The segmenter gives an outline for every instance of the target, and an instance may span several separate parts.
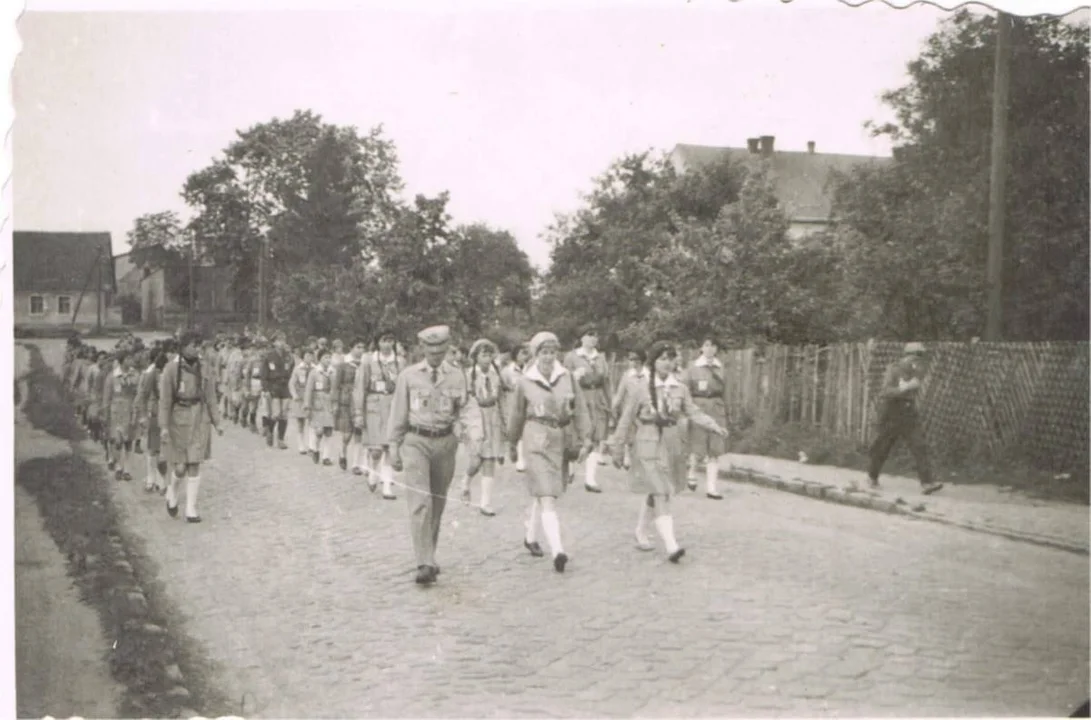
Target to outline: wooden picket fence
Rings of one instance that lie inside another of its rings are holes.
[[[1088,343],[1045,343],[929,343],[928,369],[918,400],[928,444],[937,459],[955,461],[974,457],[999,461],[1019,457],[1045,470],[1082,473],[1088,467],[1089,411]],[[738,425],[798,423],[865,445],[872,439],[878,395],[886,366],[901,357],[902,343],[868,341],[818,347],[771,346],[731,350],[722,354],[728,388],[729,421]],[[611,375],[615,383],[622,371],[619,363],[612,363]]]

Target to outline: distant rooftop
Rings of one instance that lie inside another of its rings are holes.
[[[747,139],[747,147],[723,147],[683,144],[676,145],[670,154],[678,171],[713,163],[725,157],[741,163],[763,157],[769,160],[779,199],[790,219],[797,221],[826,221],[830,217],[832,198],[828,184],[831,171],[847,172],[861,164],[885,164],[891,162],[892,158],[875,156],[821,153],[816,151],[814,142],[808,144],[808,149],[803,151],[775,151],[773,135]]]
[[[78,291],[86,287],[90,293],[94,291],[97,271],[92,272],[96,259],[102,258],[102,282],[106,290],[113,291],[115,287],[114,269],[110,232],[63,232],[13,231],[13,285],[15,291],[50,292]]]

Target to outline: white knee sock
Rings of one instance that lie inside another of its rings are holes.
[[[555,510],[542,510],[540,519],[543,531],[554,557],[564,552],[561,541],[559,520]]]
[[[528,543],[535,543],[538,539],[538,532],[541,516],[541,509],[539,501],[535,498],[532,502],[525,525],[525,538]]]
[[[389,495],[393,493],[393,480],[394,472],[392,466],[387,462],[385,456],[380,462],[380,474],[382,482],[382,491],[384,495]]]
[[[673,520],[672,516],[668,515],[661,515],[655,519],[655,524],[659,534],[663,541],[669,554],[678,551],[679,547],[674,535]]]
[[[635,533],[638,540],[644,542],[648,542],[647,533],[647,521],[650,508],[648,508],[646,500],[642,500],[640,506]]]
[[[719,465],[717,459],[709,458],[706,465],[706,492],[714,494],[718,492]]]
[[[197,501],[201,481],[199,476],[191,476],[187,478],[186,493],[186,517],[194,517],[198,516],[197,507]]]
[[[520,440],[517,445],[517,457],[516,468],[519,472],[525,470],[525,465],[523,449],[523,442],[524,441]]]
[[[151,454],[147,453],[145,454],[146,462],[146,466],[145,487],[154,487],[157,473],[156,460]]]
[[[172,507],[177,507],[178,501],[178,486],[180,479],[177,474],[168,470],[169,478],[167,484],[166,501]]]
[[[480,505],[485,508],[490,508],[491,504],[491,497],[494,480],[494,478],[486,476],[481,477],[481,490]]]
[[[585,481],[587,485],[596,486],[596,474],[598,462],[598,452],[591,452],[586,459],[585,464]]]
[[[688,460],[688,480],[692,481],[696,481],[697,475],[697,466],[698,464],[696,456],[691,454]]]
[[[297,425],[298,447],[301,453],[308,450],[308,435],[305,422],[297,421]]]

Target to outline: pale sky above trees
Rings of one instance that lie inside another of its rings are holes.
[[[556,213],[579,205],[578,196],[615,157],[651,146],[667,150],[677,142],[741,146],[753,134],[776,134],[778,148],[802,150],[813,139],[820,151],[887,155],[887,142],[868,138],[862,122],[889,117],[879,101],[881,91],[904,85],[906,65],[945,13],[931,6],[895,11],[883,5],[810,9],[780,5],[614,4],[593,8],[477,10],[456,14],[414,5],[406,12],[383,9],[352,13],[24,14],[19,27],[24,47],[15,68],[15,228],[22,230],[107,230],[113,234],[115,252],[123,252],[135,216],[185,206],[178,194],[187,175],[209,163],[243,128],[307,108],[332,123],[357,125],[362,131],[381,123],[397,147],[407,194],[449,192],[455,222],[483,221],[511,231],[536,265],[545,266],[549,250],[539,236]]]

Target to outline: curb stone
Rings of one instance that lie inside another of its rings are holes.
[[[923,505],[916,505],[911,508],[903,502],[892,501],[863,492],[794,478],[788,479],[748,469],[731,467],[720,471],[721,478],[738,481],[838,504],[888,513],[937,523],[972,531],[1006,538],[1012,540],[1069,552],[1083,556],[1091,554],[1086,546],[1075,545],[1056,539],[968,521],[959,521],[926,512]]]

